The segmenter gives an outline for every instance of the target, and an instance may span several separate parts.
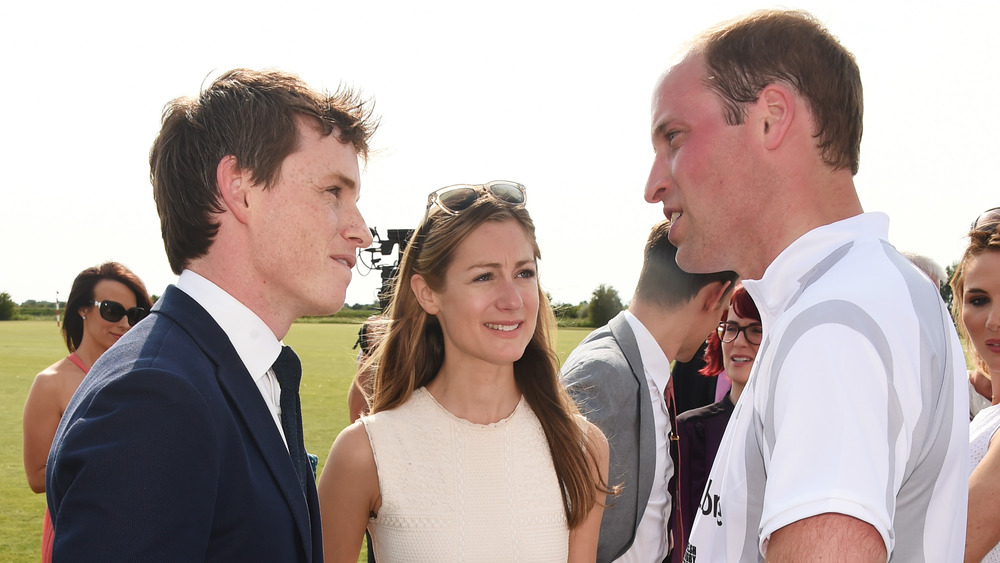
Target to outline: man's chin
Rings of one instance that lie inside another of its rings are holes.
[[[682,245],[674,244],[678,248],[675,259],[678,266],[685,272],[694,274],[713,273],[719,270],[713,270],[707,267],[707,262],[701,254],[689,242]]]
[[[344,294],[339,296],[326,296],[326,301],[318,301],[313,304],[312,311],[307,314],[307,316],[328,316],[333,315],[340,311],[344,306],[345,302],[345,298]]]

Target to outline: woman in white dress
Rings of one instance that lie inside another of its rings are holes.
[[[956,270],[951,283],[954,297],[953,310],[959,331],[974,350],[977,370],[988,377],[991,389],[992,404],[979,412],[970,425],[970,445],[971,469],[965,562],[1000,562],[1000,478],[1000,435],[996,432],[1000,424],[1000,379],[991,375],[1000,373],[1000,231],[1000,216],[995,209],[986,212],[974,223],[970,233],[970,242]]]
[[[430,194],[426,215],[407,244],[380,341],[369,358],[375,371],[369,414],[344,430],[335,441],[319,482],[326,562],[356,562],[366,527],[371,534],[378,563],[460,561],[594,561],[605,496],[608,461],[607,441],[598,428],[584,420],[558,381],[558,366],[551,342],[555,319],[537,277],[538,250],[532,221],[524,208],[525,188],[513,182],[450,186]]]

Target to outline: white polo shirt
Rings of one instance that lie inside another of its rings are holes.
[[[954,327],[935,286],[886,241],[888,219],[882,214],[864,214],[815,229],[786,248],[767,269],[761,280],[743,282],[760,311],[765,334],[747,385],[729,423],[709,478],[684,561],[688,563],[760,561],[771,533],[796,521],[829,512],[850,515],[872,525],[882,536],[890,561],[950,562],[963,560],[968,491],[968,424],[965,362]]]

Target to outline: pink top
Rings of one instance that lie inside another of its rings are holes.
[[[78,356],[74,352],[67,356],[67,359],[80,368],[85,374],[89,372],[89,369]]]
[[[721,400],[731,388],[731,381],[724,370],[718,374],[715,398],[715,403]]]

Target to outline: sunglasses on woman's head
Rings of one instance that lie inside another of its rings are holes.
[[[990,228],[995,228],[1000,222],[1000,207],[995,207],[985,211],[977,217],[977,219],[972,224],[970,229],[974,231],[989,227]]]
[[[526,194],[524,186],[518,183],[505,181],[495,181],[480,185],[472,185],[462,184],[449,186],[432,192],[428,197],[427,210],[436,204],[441,210],[450,215],[456,215],[472,206],[477,200],[484,196],[489,196],[502,203],[515,207],[523,206],[526,201]]]
[[[121,304],[115,301],[107,300],[103,301],[93,301],[94,305],[99,307],[100,316],[105,320],[109,322],[116,323],[120,321],[123,317],[127,317],[129,326],[133,326],[150,314],[148,310],[138,307],[127,309]]]

